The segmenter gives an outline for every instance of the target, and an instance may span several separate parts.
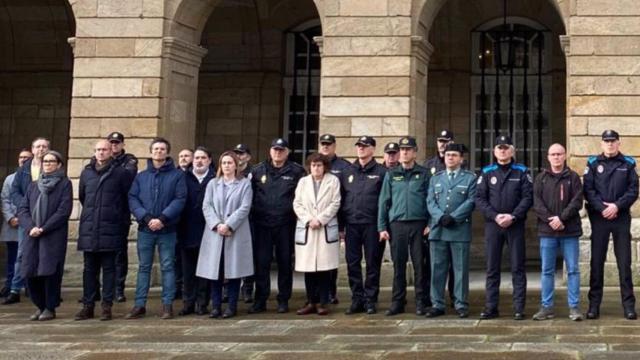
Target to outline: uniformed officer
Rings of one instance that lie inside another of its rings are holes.
[[[497,163],[484,167],[477,181],[476,205],[485,217],[485,233],[487,264],[486,291],[486,306],[480,315],[480,319],[489,319],[498,317],[501,259],[503,247],[506,241],[509,249],[513,288],[513,307],[515,320],[525,320],[524,312],[527,282],[525,268],[525,241],[524,236],[526,215],[533,202],[532,179],[528,169],[524,165],[515,163],[513,156],[515,151],[511,138],[505,135],[497,137],[495,144],[494,153]]]
[[[619,134],[613,130],[607,130],[602,133],[601,146],[603,150],[603,154],[589,157],[583,178],[584,184],[584,193],[587,204],[587,209],[592,228],[591,243],[591,263],[589,299],[589,308],[587,314],[587,319],[598,319],[603,292],[603,273],[610,234],[613,238],[613,246],[618,268],[621,295],[625,318],[635,320],[637,316],[635,309],[635,299],[632,282],[630,229],[631,221],[630,209],[632,205],[638,198],[638,176],[636,172],[636,161],[631,157],[625,156],[619,151],[620,143]]]
[[[397,143],[393,142],[390,142],[385,145],[384,149],[383,166],[388,169],[392,168],[398,165],[399,151],[399,147]]]
[[[285,139],[279,138],[272,141],[270,151],[270,158],[253,167],[250,175],[253,192],[253,200],[250,218],[252,222],[255,238],[254,242],[255,284],[256,288],[254,302],[248,313],[258,313],[266,311],[266,302],[270,294],[270,271],[274,248],[278,269],[278,313],[285,313],[289,311],[288,302],[291,296],[293,267],[292,258],[293,253],[296,216],[293,210],[293,200],[298,182],[305,174],[304,167],[288,159],[289,152],[288,143]]]
[[[469,267],[468,267],[471,236],[471,216],[475,206],[474,201],[476,186],[476,178],[475,173],[461,169],[465,149],[464,145],[451,143],[445,149],[445,160],[446,170],[439,171],[431,178],[429,188],[427,203],[430,216],[430,226],[429,240],[431,260],[431,296],[432,308],[427,312],[426,317],[435,317],[444,315],[446,306],[444,292],[446,282],[451,261],[454,274],[448,278],[455,279],[452,289],[455,294],[455,309],[460,318],[468,318]]]
[[[245,144],[240,143],[233,148],[233,152],[237,154],[240,161],[238,168],[238,170],[244,177],[248,177],[251,171],[252,167],[250,163],[252,156],[249,147]],[[241,292],[245,303],[253,303],[254,277],[253,275],[248,277],[243,278],[242,281]],[[252,241],[254,238],[252,235]]]
[[[331,173],[339,177],[343,171],[351,166],[349,162],[336,155],[336,137],[332,134],[322,134],[319,139],[319,153],[326,156],[330,159],[331,167]],[[340,303],[337,297],[337,285],[338,269],[330,270],[330,304],[336,304]]]
[[[120,166],[125,168],[133,181],[138,171],[138,159],[132,154],[126,153],[124,149],[125,145],[125,138],[123,134],[119,132],[112,132],[107,138],[111,145],[114,162],[114,166]],[[128,242],[124,240],[125,247],[116,254],[116,302],[125,302],[126,298],[124,292],[127,274],[128,274]],[[127,228],[125,233],[121,235],[126,239],[130,230]]]
[[[426,238],[429,230],[428,225],[429,216],[426,205],[427,190],[430,176],[427,169],[416,163],[417,147],[415,137],[404,137],[399,140],[400,156],[400,165],[388,170],[384,180],[379,200],[378,223],[379,238],[383,241],[390,241],[392,258],[394,265],[394,276],[392,290],[392,304],[384,315],[391,316],[404,312],[406,301],[406,265],[410,254],[414,270],[416,311],[416,315],[426,315],[426,308],[430,306],[429,283],[430,274],[429,253]]]
[[[378,201],[386,169],[373,158],[377,141],[371,136],[361,136],[355,144],[357,156],[357,160],[348,168],[342,172],[341,183],[342,202],[340,213],[341,222],[346,228],[345,246],[349,283],[352,294],[352,303],[345,314],[352,314],[366,311],[368,315],[377,313],[376,305],[378,300],[381,264],[386,242],[380,242],[377,229]],[[366,263],[366,274],[363,281],[361,264],[363,256],[363,250]]]
[[[437,153],[432,157],[426,160],[423,166],[429,170],[432,175],[446,169],[445,162],[445,150],[448,145],[454,142],[454,133],[446,129],[442,129],[437,135],[436,142]],[[448,285],[447,285],[452,306],[455,306],[454,281],[453,261],[450,256],[449,261],[450,266],[448,274]],[[465,169],[464,162],[462,163],[461,168]]]

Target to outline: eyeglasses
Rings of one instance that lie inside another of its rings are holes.
[[[59,162],[56,160],[43,160],[42,162],[45,164],[56,164]]]

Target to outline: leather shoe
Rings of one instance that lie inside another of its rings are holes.
[[[220,308],[216,308],[214,307],[209,315],[209,318],[220,318],[222,316],[222,312]]]
[[[416,305],[416,315],[421,316],[425,316],[427,313],[427,309],[424,304],[420,303],[419,303],[417,304]]]
[[[2,305],[8,305],[18,303],[20,302],[20,296],[18,293],[12,292],[11,292],[2,303]]]
[[[587,319],[594,320],[599,318],[599,309],[594,307],[590,307],[587,312],[586,317]]]
[[[377,313],[376,303],[369,303],[365,306],[366,308],[366,312],[368,315],[372,315]]]
[[[223,312],[222,317],[224,319],[232,318],[232,317],[236,316],[236,310],[233,310],[228,308]]]
[[[178,314],[180,316],[184,316],[192,314],[195,312],[195,308],[192,304],[191,306],[188,305],[184,307],[180,310]]]
[[[87,305],[85,304],[82,309],[75,314],[74,320],[79,321],[90,319],[94,318],[94,312],[95,306],[93,305]]]
[[[278,305],[277,309],[277,313],[288,313],[289,311],[288,303],[286,302],[279,302]]]
[[[51,311],[47,309],[46,309],[39,315],[38,320],[41,321],[47,321],[55,319],[56,317],[55,311]]]
[[[456,312],[457,313],[459,318],[467,318],[469,316],[469,312],[468,309],[457,309]]]
[[[313,304],[308,303],[302,308],[296,311],[297,316],[298,315],[306,315],[311,314],[317,311],[316,308],[317,307]]]
[[[401,306],[396,304],[392,304],[392,306],[385,312],[385,316],[394,316],[405,312],[404,306]]]
[[[100,321],[107,321],[112,320],[112,305],[110,304],[102,304],[102,310],[101,314]]]
[[[144,307],[136,307],[134,306],[131,310],[130,312],[125,315],[125,319],[130,320],[134,319],[138,319],[144,317],[146,313],[146,308]]]
[[[203,306],[197,306],[196,314],[199,316],[202,316],[207,315],[208,311],[207,306],[205,305]]]
[[[524,312],[515,312],[513,316],[513,319],[518,321],[523,320],[525,319],[525,315]]]
[[[126,296],[122,294],[116,296],[116,302],[119,303],[123,303],[127,301]]]
[[[338,300],[337,295],[332,295],[331,297],[330,295],[329,303],[333,305],[335,305],[339,304],[339,298]]]
[[[5,286],[0,291],[0,297],[7,297],[10,293],[10,288],[9,288]]]
[[[173,313],[173,309],[171,304],[166,305],[166,303],[163,307],[162,313],[160,318],[163,320],[166,320],[171,319],[174,317]]]
[[[38,310],[33,314],[29,317],[30,322],[31,321],[37,321],[42,312],[39,310]]]
[[[250,314],[256,314],[264,312],[267,310],[266,305],[265,303],[255,302],[254,303],[249,309],[248,312]]]
[[[346,315],[350,315],[358,313],[361,313],[365,311],[365,309],[362,303],[358,302],[353,302],[350,306],[345,312]]]
[[[499,317],[499,312],[496,310],[484,309],[480,314],[480,318],[481,320],[485,320],[497,318]]]
[[[432,307],[429,311],[427,311],[425,316],[428,318],[433,318],[445,315],[445,311],[443,310]]]
[[[625,309],[624,313],[624,317],[628,320],[636,320],[637,318],[637,314],[635,310],[631,308],[632,309]]]
[[[321,316],[325,316],[329,314],[329,309],[324,305],[321,304],[316,307],[317,313],[317,314]]]

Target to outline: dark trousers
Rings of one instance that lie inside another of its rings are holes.
[[[334,269],[329,271],[329,276],[330,278],[329,283],[329,287],[330,297],[333,299],[337,298],[337,287],[338,273],[338,269]]]
[[[126,280],[128,272],[128,242],[125,238],[125,243],[123,249],[117,252],[116,257],[116,292],[117,296],[124,295]]]
[[[60,265],[54,274],[45,276],[36,276],[27,278],[27,286],[29,290],[31,301],[38,309],[42,311],[46,309],[54,312],[60,303],[61,289],[61,282],[63,270],[63,266],[61,263]]]
[[[211,290],[209,281],[196,276],[196,271],[200,247],[182,247],[180,255],[182,267],[183,281],[184,288],[183,297],[184,306],[189,307],[197,305],[201,308],[206,307],[209,301]]]
[[[181,243],[177,240],[175,248],[175,262],[174,269],[175,267],[176,289],[176,294],[180,296],[183,292],[183,287],[184,283],[183,276],[183,271],[181,251],[182,247]]]
[[[451,302],[452,306],[455,306],[456,298],[454,289],[455,287],[455,281],[452,254],[452,249],[449,248],[448,255],[449,261],[450,267],[449,265],[447,288]]]
[[[525,307],[527,281],[525,269],[525,237],[524,239],[525,225],[523,221],[512,224],[509,228],[503,229],[494,222],[489,222],[485,223],[486,260],[487,264],[486,287],[486,308],[489,310],[497,310],[499,305],[499,291],[501,279],[501,261],[504,244],[508,246],[513,289],[513,308],[514,312],[523,312]]]
[[[18,246],[18,241],[13,241],[11,242],[6,242],[7,248],[7,257],[6,278],[5,287],[10,290],[15,272],[15,263],[17,258]]]
[[[223,239],[221,256],[219,266],[218,280],[212,280],[211,282],[212,292],[211,290],[212,306],[215,309],[221,307],[223,292],[223,287],[225,287],[228,295],[228,308],[235,312],[237,309],[237,304],[239,295],[241,280],[240,278],[230,279],[225,278],[224,270],[225,266],[224,261],[224,241]]]
[[[630,232],[631,218],[630,214],[623,214],[613,220],[606,220],[599,214],[590,212],[589,217],[591,224],[592,231],[591,240],[590,288],[588,296],[591,307],[599,307],[601,303],[603,292],[604,265],[606,258],[610,234],[613,238],[613,248],[616,259],[618,270],[622,304],[625,309],[635,309],[635,297],[633,291],[631,264],[631,236]]]
[[[254,260],[255,264],[255,283],[256,287],[255,296],[255,302],[259,304],[264,304],[267,300],[270,294],[270,271],[274,250],[275,249],[276,260],[278,268],[278,293],[277,298],[278,302],[287,302],[291,297],[293,278],[293,266],[292,259],[295,223],[285,225],[276,227],[266,227],[254,224],[255,236]]]
[[[346,224],[345,249],[349,283],[352,294],[352,302],[367,303],[377,303],[378,299],[380,280],[381,265],[385,247],[385,242],[379,241],[379,235],[376,224]],[[361,264],[363,257],[363,251],[366,264],[366,274],[363,282],[362,268]]]
[[[331,273],[332,269],[328,271],[306,272],[304,274],[305,285],[308,303],[313,304],[320,304],[325,305],[329,303],[330,291]]]
[[[100,285],[99,276],[102,269],[102,300],[104,304],[112,305],[115,294],[116,272],[115,273],[116,263],[116,257],[117,251],[98,252],[94,252],[84,251],[83,290],[83,302],[87,305],[93,305],[97,295],[100,291]]]
[[[430,295],[430,266],[428,242],[423,235],[423,231],[427,225],[426,221],[398,221],[390,224],[391,248],[391,253],[394,266],[394,274],[392,290],[392,303],[404,306],[406,302],[406,266],[410,255],[414,271],[415,285],[415,298],[416,304],[421,304],[425,306],[431,306]]]

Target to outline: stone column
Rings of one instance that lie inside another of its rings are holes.
[[[126,137],[126,150],[141,158],[141,167],[146,164],[149,139],[158,135],[158,124],[161,117],[161,98],[160,94],[164,1],[123,0],[78,0],[71,1],[77,24],[76,37],[69,40],[74,49],[74,73],[70,129],[68,173],[74,183],[74,195],[77,200],[78,178],[84,166],[92,155],[95,142],[112,131],[121,131]],[[76,245],[71,242],[65,268],[65,286],[79,286],[82,282],[82,257],[76,250]],[[70,227],[70,239],[76,239],[80,206],[76,199]],[[136,261],[135,246],[131,246],[130,259]],[[135,274],[130,274],[129,280],[135,280]]]
[[[415,135],[419,145],[420,154],[426,157],[427,139],[427,84],[429,61],[434,49],[432,45],[425,39],[421,36],[412,36],[411,79],[411,111],[410,134]]]
[[[568,143],[570,151],[570,165],[580,174],[585,167],[587,156],[602,152],[599,145],[601,133],[606,129],[613,128],[621,134],[621,151],[638,159],[640,152],[640,60],[640,9],[633,0],[622,0],[618,1],[576,1],[571,8],[570,49],[567,55],[568,113]],[[638,273],[638,258],[640,231],[640,205],[637,201],[632,210],[632,259],[635,285],[640,284]],[[585,234],[581,242],[581,266],[582,285],[588,284],[590,251],[590,225],[586,217],[583,222]],[[605,266],[605,286],[614,286],[618,285],[618,276],[611,245]]]

